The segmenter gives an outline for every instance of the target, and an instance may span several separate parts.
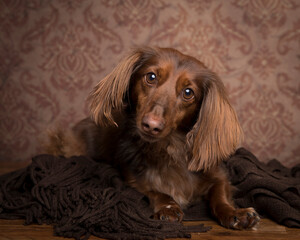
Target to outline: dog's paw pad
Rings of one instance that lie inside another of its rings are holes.
[[[162,220],[166,221],[175,222],[181,222],[183,218],[183,213],[181,209],[179,207],[175,206],[174,206],[169,205],[162,208],[157,212],[154,215],[154,219]]]
[[[255,229],[260,220],[260,218],[259,216],[253,208],[247,208],[243,209],[237,209],[231,213],[231,214],[221,221],[222,225],[229,228],[241,230],[244,229]]]

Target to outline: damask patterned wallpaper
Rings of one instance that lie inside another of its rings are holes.
[[[86,97],[93,86],[113,68],[130,47],[140,45],[153,45],[167,47],[174,47],[183,52],[197,57],[210,68],[217,72],[224,81],[245,133],[245,140],[243,145],[257,155],[262,162],[276,157],[288,167],[300,161],[300,2],[295,0],[114,0],[0,0],[0,158],[6,160],[24,160],[38,153],[39,145],[47,129],[57,122],[66,128],[88,115]]]

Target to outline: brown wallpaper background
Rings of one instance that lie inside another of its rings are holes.
[[[225,83],[245,133],[245,140],[243,145],[257,155],[262,162],[277,157],[286,167],[300,162],[300,2],[296,0],[115,0],[0,0],[0,158],[6,160],[25,160],[39,152],[38,146],[44,136],[46,129],[58,123],[67,128],[88,114],[85,100],[89,92],[96,83],[111,70],[130,47],[138,45],[150,45],[174,47],[183,52],[195,56],[220,75]]]

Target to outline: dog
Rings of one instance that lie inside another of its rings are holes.
[[[212,215],[225,227],[235,229],[250,229],[255,227],[259,221],[259,216],[253,208],[238,209],[234,205],[232,198],[232,187],[221,163],[234,153],[242,137],[242,131],[235,112],[230,104],[223,84],[218,76],[197,59],[170,48],[142,47],[133,50],[115,67],[113,71],[97,84],[88,98],[91,116],[77,123],[68,134],[64,131],[50,135],[50,143],[47,148],[48,153],[67,156],[76,155],[86,155],[96,160],[108,162],[120,170],[121,175],[128,184],[148,197],[153,210],[153,218],[161,220],[182,222],[183,217],[183,209],[196,199],[202,197],[208,200]]]

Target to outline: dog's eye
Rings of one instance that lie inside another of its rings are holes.
[[[152,72],[150,72],[145,75],[145,79],[146,83],[150,84],[151,85],[155,84],[157,80],[156,74]]]
[[[190,88],[185,88],[182,93],[183,99],[186,100],[190,100],[194,98],[194,91]]]

